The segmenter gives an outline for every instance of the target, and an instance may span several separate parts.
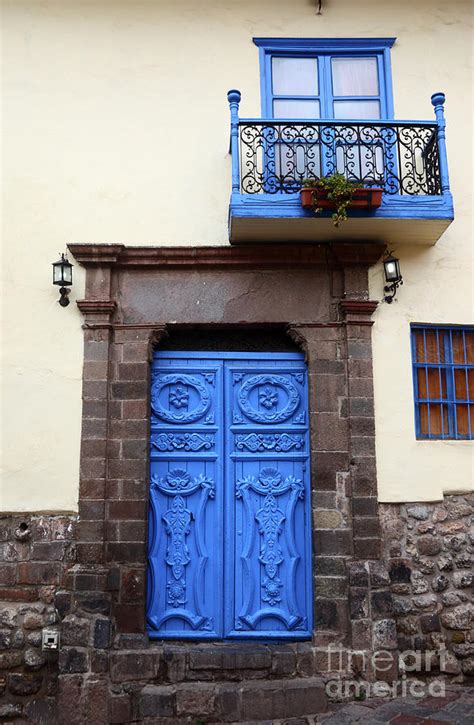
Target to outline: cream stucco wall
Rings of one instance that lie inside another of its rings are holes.
[[[260,115],[258,55],[252,36],[311,37],[398,36],[392,53],[395,111],[398,118],[431,119],[430,92],[445,90],[450,169],[458,218],[434,249],[411,249],[409,242],[398,250],[406,283],[397,304],[377,310],[374,337],[377,442],[380,496],[383,501],[439,498],[444,491],[472,488],[472,447],[463,443],[423,443],[414,441],[408,326],[410,321],[472,323],[472,253],[469,89],[471,58],[470,1],[440,0],[323,0],[323,14],[318,17],[314,0],[210,0],[204,3],[193,0],[57,0],[3,0],[2,6],[3,107],[2,208],[3,330],[3,510],[73,510],[77,508],[81,398],[82,335],[80,315],[74,304],[62,310],[50,281],[50,264],[69,241],[125,242],[129,244],[227,244],[227,210],[230,185],[226,91],[233,86],[242,90],[241,115]],[[379,267],[371,276],[372,297],[380,299],[382,284]],[[72,300],[82,297],[83,273],[77,265]]]

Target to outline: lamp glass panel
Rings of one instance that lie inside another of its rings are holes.
[[[72,265],[68,264],[63,264],[63,275],[64,285],[68,285],[72,284]]]
[[[53,264],[53,283],[57,284],[62,283],[62,264],[58,263],[57,264]]]
[[[389,260],[384,263],[385,267],[385,273],[387,281],[392,281],[398,278],[398,273],[397,264],[395,260]]]

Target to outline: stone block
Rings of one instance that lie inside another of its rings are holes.
[[[439,593],[444,591],[448,588],[449,584],[449,579],[445,576],[441,574],[441,575],[436,576],[432,579],[431,583],[431,587],[433,591]]]
[[[460,605],[455,607],[450,611],[441,613],[440,617],[442,623],[447,629],[460,630],[468,629],[470,626],[472,618],[472,607],[469,605]]]
[[[108,660],[109,656],[107,651],[101,650],[92,650],[90,656],[90,664],[91,672],[95,674],[104,674],[108,672]]]
[[[368,566],[371,586],[375,588],[381,587],[380,588],[389,586],[390,582],[390,578],[386,567],[384,563],[379,561],[369,561]]]
[[[418,538],[416,542],[416,547],[420,555],[427,556],[433,556],[441,552],[442,548],[442,544],[440,539],[432,535],[427,534]]]
[[[0,704],[0,718],[2,722],[7,719],[11,719],[21,717],[22,713],[22,705],[10,703]]]
[[[352,647],[356,649],[370,649],[372,644],[372,621],[369,619],[358,619],[351,622],[352,634]]]
[[[316,510],[314,513],[314,527],[321,529],[331,529],[340,528],[343,524],[343,518],[341,512],[336,510]]]
[[[159,653],[143,651],[118,652],[112,652],[110,659],[110,675],[112,682],[122,683],[123,682],[144,679],[151,679],[155,677],[158,671],[159,663]]]
[[[216,703],[216,685],[199,682],[195,683],[183,683],[178,686],[176,693],[176,711],[177,715],[187,715],[197,718],[214,714]]]
[[[59,669],[60,673],[69,674],[87,672],[89,663],[88,660],[88,650],[80,650],[73,647],[63,647],[59,653]]]
[[[474,574],[466,572],[455,572],[453,576],[453,582],[455,587],[459,589],[466,589],[474,587]]]
[[[347,580],[345,576],[341,577],[333,576],[315,576],[313,580],[314,582],[314,590],[316,597],[330,598],[333,597],[342,597],[346,595],[347,589]]]
[[[256,645],[250,646],[246,645],[233,648],[223,648],[222,653],[222,668],[226,670],[246,670],[271,669],[271,652],[268,647],[261,645]]]
[[[310,677],[314,675],[315,669],[314,650],[311,643],[301,643],[296,646],[297,668],[298,675],[304,677]]]
[[[272,661],[271,668],[272,674],[277,676],[292,675],[296,669],[296,652],[289,646],[283,646],[281,647],[271,647],[271,653]]]
[[[412,571],[410,567],[408,562],[401,560],[393,560],[390,564],[389,572],[389,576],[392,584],[397,583],[411,583],[411,575]]]
[[[349,581],[351,585],[358,587],[367,587],[369,584],[369,578],[368,565],[364,562],[351,562],[348,564],[349,576]]]
[[[10,673],[8,677],[8,688],[11,693],[15,695],[28,696],[37,693],[41,687],[43,679],[42,675],[38,674]]]
[[[131,701],[129,693],[124,693],[126,694],[114,695],[109,699],[109,704],[108,721],[109,725],[117,725],[120,723],[129,723],[131,720]]]
[[[107,649],[111,645],[112,627],[112,623],[110,619],[106,618],[99,618],[95,621],[93,639],[94,647],[100,649]]]
[[[408,518],[412,518],[418,520],[423,521],[427,519],[429,514],[428,507],[424,505],[420,505],[408,505],[406,508]]]
[[[387,617],[393,615],[393,600],[391,592],[387,590],[381,590],[371,593],[371,607],[372,617],[375,619]]]
[[[142,689],[138,695],[138,712],[141,719],[145,718],[172,717],[175,712],[176,693],[174,688],[170,686],[162,686],[148,685]]]
[[[82,702],[82,676],[78,675],[64,676],[59,676],[58,691],[58,712],[60,715],[59,723],[67,723],[67,725],[83,725],[84,721],[83,717]]]
[[[313,713],[323,713],[327,708],[327,699],[323,681],[318,678],[307,678],[303,679],[286,680],[252,683],[246,683],[242,688],[242,711],[241,720],[268,720],[281,718],[296,717]]]
[[[424,614],[420,616],[420,622],[422,633],[439,632],[441,628],[440,623],[439,615],[435,613],[431,614]]]
[[[219,686],[216,693],[215,706],[216,715],[219,719],[219,722],[229,722],[236,721],[240,718],[241,708],[241,697],[240,690],[237,684],[230,683]]]
[[[352,546],[351,531],[344,529],[334,531],[323,530],[314,532],[313,541],[313,550],[316,555],[350,555]]]
[[[165,675],[166,679],[173,683],[181,681],[185,679],[187,649],[178,646],[166,645],[166,643],[163,649],[162,659],[165,671]]]
[[[108,718],[108,682],[104,679],[88,679],[85,683],[83,690],[82,699],[84,718],[84,723],[106,723]]]
[[[314,619],[315,627],[323,629],[335,629],[338,625],[338,613],[336,601],[321,599],[318,598],[315,604]]]
[[[315,556],[313,560],[315,574],[321,576],[327,575],[328,576],[344,576],[346,572],[346,559],[343,557],[319,556]]]
[[[391,619],[383,619],[373,623],[373,643],[375,649],[386,649],[390,650],[397,648],[397,637],[395,620]]]
[[[78,617],[74,615],[69,615],[64,618],[61,627],[61,644],[67,646],[72,646],[87,647],[89,640],[90,623],[88,619]]]
[[[369,605],[368,590],[365,588],[350,587],[349,598],[350,619],[366,619],[369,615]]]
[[[420,594],[428,592],[428,583],[422,573],[418,571],[413,571],[411,580],[412,586],[412,590],[414,594]]]

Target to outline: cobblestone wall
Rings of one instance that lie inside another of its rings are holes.
[[[474,636],[472,591],[474,582],[473,566],[474,524],[474,494],[463,496],[449,495],[440,503],[400,505],[382,505],[380,509],[384,546],[387,559],[393,603],[393,610],[397,625],[398,643],[400,650],[428,650],[434,653],[430,669],[455,676],[461,680],[474,674]]]

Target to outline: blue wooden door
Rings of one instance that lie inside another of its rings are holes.
[[[150,507],[149,523],[148,628],[151,638],[261,638],[304,639],[311,635],[311,560],[307,375],[303,356],[298,353],[243,353],[165,352],[156,354],[152,367],[150,456],[151,462]]]

